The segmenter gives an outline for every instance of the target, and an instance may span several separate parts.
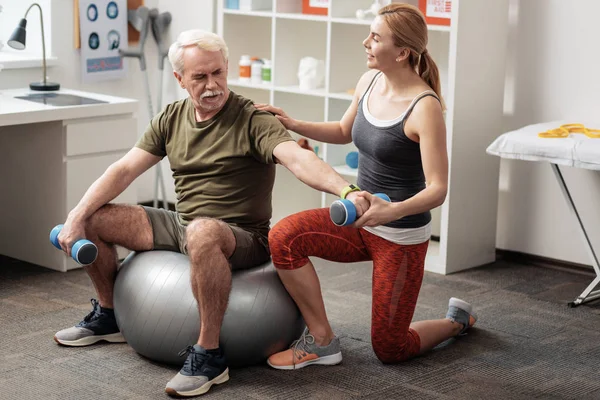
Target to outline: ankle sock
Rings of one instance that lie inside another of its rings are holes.
[[[456,323],[463,324],[463,328],[461,330],[460,334],[464,333],[469,327],[470,314],[464,310],[454,306],[450,306],[446,315],[446,319],[447,318]]]

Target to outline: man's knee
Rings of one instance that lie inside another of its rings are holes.
[[[187,251],[191,259],[217,251],[222,253],[228,258],[232,254],[235,247],[235,238],[230,228],[223,222],[215,219],[205,218],[198,218],[191,222],[186,229],[186,241]]]

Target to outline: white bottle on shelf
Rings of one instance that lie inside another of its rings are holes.
[[[251,63],[252,65],[251,57],[248,55],[242,55],[239,62],[239,81],[242,82],[250,82],[251,78]]]
[[[251,80],[252,84],[256,84],[258,85],[262,83],[262,71],[263,61],[259,59],[253,59],[251,65]]]

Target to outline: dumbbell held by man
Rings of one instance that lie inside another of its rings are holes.
[[[86,239],[80,239],[73,244],[71,250],[71,256],[76,262],[82,265],[88,265],[92,263],[96,260],[98,253],[97,246],[92,242]],[[59,224],[52,229],[50,233],[50,241],[57,249],[62,250],[58,240],[58,236],[64,225],[63,224]]]
[[[355,221],[357,216],[356,209],[355,205],[350,200],[346,199],[341,199],[333,202],[330,207],[330,216],[334,224],[338,226],[346,226],[351,224]],[[386,194],[382,193],[377,193],[373,195],[389,202],[392,200]]]

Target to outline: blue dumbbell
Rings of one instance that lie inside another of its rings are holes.
[[[78,263],[82,265],[88,265],[92,263],[96,260],[98,252],[97,246],[92,242],[86,239],[81,239],[74,243],[71,249],[71,255],[74,260]],[[53,228],[50,233],[50,241],[57,249],[62,250],[62,249],[58,241],[58,236],[64,225],[60,224]]]
[[[330,216],[334,224],[338,226],[346,226],[352,224],[356,219],[356,209],[354,205],[350,200],[345,199],[341,199],[333,202],[330,208]],[[377,193],[373,195],[386,201],[391,202],[390,197],[383,193]]]

